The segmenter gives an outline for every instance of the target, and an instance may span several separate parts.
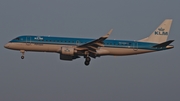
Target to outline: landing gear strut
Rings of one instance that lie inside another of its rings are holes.
[[[84,64],[87,66],[90,64],[91,58],[90,57],[86,57]]]
[[[25,51],[24,50],[20,50],[20,51],[22,54],[21,59],[24,59],[24,55]]]

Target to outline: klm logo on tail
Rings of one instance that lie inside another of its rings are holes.
[[[158,31],[155,31],[154,34],[157,35],[168,35],[168,32],[164,32],[165,29],[161,28],[158,28]]]

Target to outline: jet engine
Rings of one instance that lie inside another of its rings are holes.
[[[61,47],[60,56],[60,60],[67,60],[71,61],[76,58],[75,57],[74,54],[75,56],[75,51],[74,47]]]

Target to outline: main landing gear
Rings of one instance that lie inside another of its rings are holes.
[[[90,63],[91,59],[89,56],[89,52],[87,50],[85,53],[84,59],[85,57],[85,61],[84,63],[87,67]]]
[[[87,66],[90,64],[91,58],[90,57],[86,57],[84,64]]]
[[[22,54],[21,59],[24,59],[25,50],[20,50],[20,51]]]

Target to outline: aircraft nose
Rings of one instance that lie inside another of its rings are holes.
[[[6,48],[10,47],[9,46],[9,43],[8,43],[3,46]]]

